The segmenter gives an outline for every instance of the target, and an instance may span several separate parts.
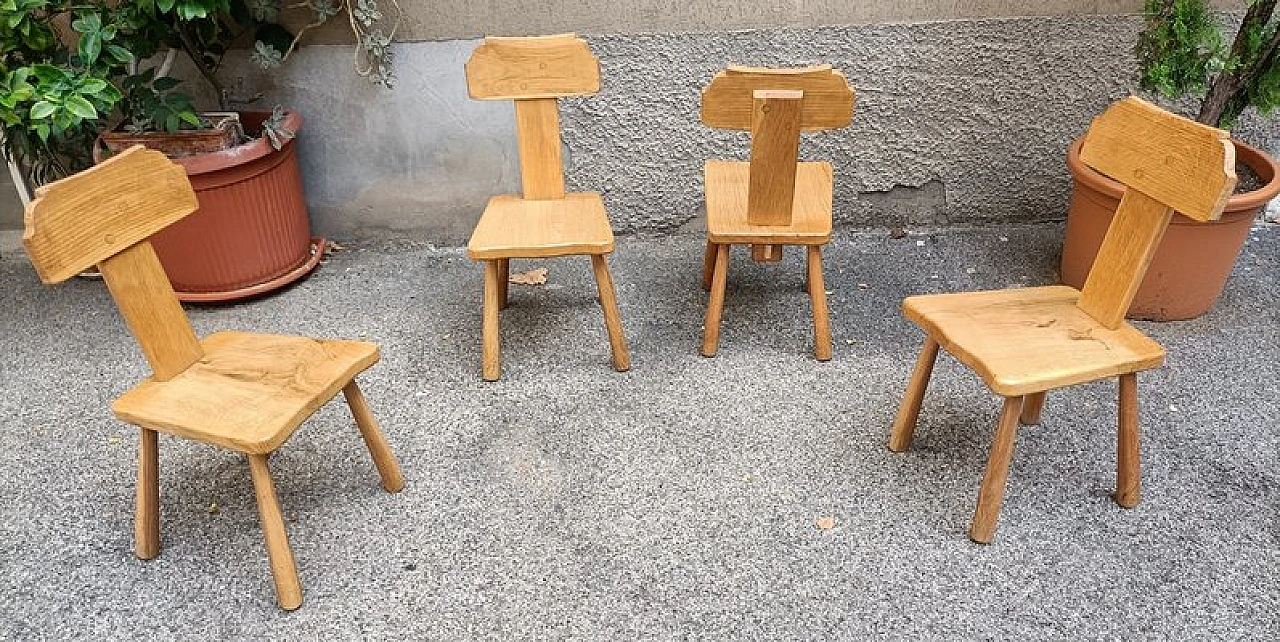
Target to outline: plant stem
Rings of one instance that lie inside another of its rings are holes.
[[[220,111],[229,111],[227,91],[211,70],[206,67],[199,53],[200,48],[193,43],[189,33],[180,26],[174,30],[178,33],[182,47],[197,69],[217,95],[218,106]]]
[[[1230,120],[1237,116],[1245,101],[1238,100],[1236,94],[1244,89],[1257,74],[1266,68],[1264,64],[1270,59],[1280,41],[1280,29],[1277,29],[1255,58],[1249,64],[1223,70],[1214,78],[1201,106],[1197,121],[1217,128],[1225,118]],[[1242,61],[1246,52],[1248,35],[1253,29],[1263,32],[1275,9],[1278,0],[1260,0],[1250,6],[1238,30],[1229,55],[1228,61]]]

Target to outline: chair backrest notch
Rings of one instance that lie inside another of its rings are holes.
[[[478,100],[514,100],[589,95],[599,91],[600,83],[599,61],[591,52],[585,41],[572,33],[549,36],[529,37],[486,37],[483,43],[475,49],[465,66],[469,96]]]
[[[47,283],[61,282],[96,264],[101,271],[112,298],[159,381],[174,378],[203,356],[203,351],[148,238],[195,211],[199,206],[184,169],[158,152],[136,146],[90,169],[38,189],[25,214],[24,245],[40,278]]]
[[[1120,327],[1175,210],[1198,221],[1219,219],[1236,183],[1235,152],[1228,132],[1176,116],[1138,98],[1132,97],[1117,102],[1093,121],[1081,151],[1082,162],[1127,186],[1076,305],[1104,326],[1113,329]]]
[[[167,159],[162,153],[136,146],[80,174],[40,187],[25,212],[24,246],[38,275],[46,283],[62,282],[147,238],[197,210],[198,203],[184,169]]]
[[[558,112],[558,98],[594,94],[600,90],[599,62],[584,40],[571,33],[551,36],[527,37],[487,37],[473,52],[465,67],[469,97],[479,100],[513,100],[515,104],[517,136],[520,160],[523,198],[530,200],[557,200],[565,197],[561,143]]]
[[[701,121],[709,127],[750,131],[754,124],[754,92],[758,90],[797,90],[805,93],[800,120],[801,131],[809,132],[847,127],[851,123],[855,94],[842,73],[827,64],[810,67],[791,69],[767,69],[737,66],[731,66],[718,73],[702,91]]]

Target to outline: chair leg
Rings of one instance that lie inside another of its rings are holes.
[[[717,245],[708,240],[706,244],[706,249],[704,255],[704,260],[702,278],[702,287],[706,292],[711,290],[716,258],[716,251]]]
[[[1041,414],[1046,397],[1047,391],[1043,391],[1036,393],[1026,395],[1019,421],[1021,425],[1038,425],[1041,420]]]
[[[970,538],[977,543],[988,544],[993,539],[997,525],[1018,425],[1018,419],[1022,409],[1023,396],[1005,398],[999,422],[995,433],[970,532]]]
[[[482,333],[482,378],[487,381],[497,381],[501,375],[501,365],[499,319],[499,312],[501,308],[501,268],[497,260],[486,261],[485,271]]]
[[[713,357],[717,354],[721,319],[727,282],[727,274],[730,244],[716,244],[716,256],[709,300],[704,326],[704,338],[701,352],[703,356]]]
[[[623,372],[627,371],[631,368],[629,352],[627,347],[620,314],[617,304],[615,288],[604,255],[591,255],[592,265],[597,285],[600,304],[603,312],[611,349],[613,364],[616,371]]]
[[[1117,486],[1115,498],[1118,504],[1125,508],[1134,508],[1141,500],[1141,475],[1137,383],[1136,374],[1131,373],[1119,376],[1119,421],[1117,463]]]
[[[924,396],[939,350],[939,344],[930,335],[921,350],[914,370],[894,422],[888,447],[892,452],[904,452],[910,448]]]
[[[815,338],[815,358],[819,361],[829,361],[832,357],[832,343],[828,308],[822,269],[821,246],[815,245],[809,245],[807,255],[807,286],[812,304]]]
[[[249,454],[248,459],[261,519],[263,532],[280,608],[291,611],[298,608],[302,602],[302,591],[292,551],[288,539],[283,518],[268,466],[268,454]]]
[[[508,294],[509,284],[509,269],[510,259],[498,259],[499,269],[498,281],[499,287],[499,299],[501,309],[506,309],[509,304],[509,298]]]
[[[158,435],[156,431],[143,428],[141,432],[139,455],[139,464],[136,495],[135,536],[135,555],[141,559],[151,559],[156,557],[160,550],[159,517],[158,446]]]
[[[344,396],[381,478],[384,489],[393,493],[402,490],[404,486],[404,478],[395,457],[390,448],[356,381],[352,379],[343,389]]]

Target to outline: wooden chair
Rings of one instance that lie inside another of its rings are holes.
[[[470,98],[480,100],[514,100],[523,192],[519,195],[501,195],[491,198],[468,244],[468,255],[474,260],[485,262],[482,373],[484,380],[494,381],[501,377],[499,311],[507,306],[508,265],[511,258],[542,258],[586,254],[591,258],[616,371],[628,371],[631,365],[612,281],[605,257],[614,250],[614,237],[599,193],[565,193],[558,113],[558,97],[592,95],[599,90],[599,64],[584,41],[571,34],[544,37],[516,38],[487,37],[465,65]]]
[[[828,162],[797,162],[800,132],[848,127],[853,114],[854,92],[840,72],[824,65],[800,69],[763,69],[732,66],[716,75],[702,93],[701,122],[713,128],[751,131],[752,142],[749,162],[710,160],[704,165],[708,236],[703,273],[703,288],[710,291],[701,353],[712,358],[717,352],[731,246],[735,244],[751,244],[751,258],[758,262],[780,262],[784,245],[807,246],[807,287],[812,303],[815,333],[815,357],[822,362],[832,357],[830,325],[822,272],[821,249],[831,238],[833,169]]]
[[[1132,96],[1115,104],[1093,122],[1083,147],[1083,162],[1128,186],[1083,290],[1060,286],[908,297],[903,304],[904,315],[928,333],[894,424],[888,448],[898,453],[909,449],[927,383],[940,346],[978,373],[993,392],[1004,399],[969,536],[975,541],[988,544],[994,536],[1018,423],[1037,424],[1048,390],[1113,377],[1120,379],[1116,502],[1124,508],[1135,507],[1141,497],[1136,373],[1162,365],[1163,347],[1124,322],[1124,316],[1174,210],[1201,221],[1217,219],[1235,184],[1234,149],[1226,132],[1177,117]]]
[[[289,611],[302,604],[301,586],[268,465],[268,457],[318,408],[342,390],[387,491],[396,492],[404,486],[402,474],[354,378],[380,358],[376,344],[237,332],[219,332],[197,339],[148,240],[155,233],[197,210],[197,201],[183,169],[157,152],[135,147],[88,171],[40,188],[26,211],[25,248],[44,283],[59,283],[96,264],[118,308],[154,373],[116,400],[111,407],[118,418],[141,428],[134,551],[139,558],[150,559],[159,554],[158,431],[233,449],[247,454],[279,605]]]

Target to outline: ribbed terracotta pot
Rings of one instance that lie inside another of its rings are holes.
[[[154,236],[151,242],[180,300],[191,302],[224,302],[250,297],[278,289],[308,274],[317,265],[323,253],[323,241],[310,236],[308,210],[297,160],[295,141],[289,140],[279,152],[273,149],[266,138],[259,138],[224,151],[173,158],[185,168],[199,201],[199,210]],[[248,132],[257,133],[269,112],[240,112],[241,121]],[[303,119],[295,112],[286,112],[283,126],[298,133]]]
[[[1249,165],[1266,184],[1262,189],[1232,196],[1220,220],[1202,223],[1176,213],[1159,246],[1127,315],[1131,319],[1166,321],[1190,319],[1206,313],[1218,298],[1231,272],[1236,258],[1259,211],[1280,192],[1280,168],[1270,156],[1251,146],[1233,140],[1239,161]],[[1073,142],[1068,149],[1067,166],[1075,182],[1068,214],[1060,271],[1063,282],[1077,288],[1083,287],[1122,196],[1124,186],[1087,166],[1079,158],[1083,137]]]

